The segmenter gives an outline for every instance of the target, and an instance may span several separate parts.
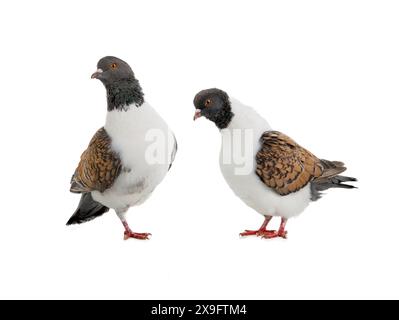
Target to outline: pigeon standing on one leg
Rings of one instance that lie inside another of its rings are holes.
[[[148,239],[151,234],[132,232],[124,216],[130,207],[143,203],[151,194],[155,188],[163,179],[170,168],[177,150],[177,144],[174,136],[165,122],[159,115],[144,99],[144,95],[138,81],[129,65],[125,62],[115,57],[108,56],[101,59],[98,63],[96,72],[92,75],[92,79],[98,79],[104,84],[107,94],[107,114],[105,126],[97,131],[87,148],[82,155],[78,166],[71,180],[71,192],[82,194],[78,207],[67,223],[67,225],[86,222],[100,216],[111,208],[115,210],[125,229],[124,238]]]
[[[226,181],[234,192],[239,197],[249,206],[264,216],[265,220],[259,230],[247,230],[239,235],[244,236],[256,235],[265,238],[286,237],[285,227],[288,219],[299,214],[306,208],[310,201],[315,201],[321,197],[321,191],[331,188],[355,188],[343,182],[354,181],[357,179],[339,175],[346,170],[342,162],[319,159],[287,136],[282,133],[272,130],[268,123],[253,109],[229,97],[224,91],[217,89],[208,89],[200,92],[196,95],[194,101],[195,110],[194,120],[202,116],[213,122],[220,130],[222,137],[222,143],[220,155],[220,168]],[[277,231],[265,229],[273,216],[281,217],[280,227]],[[233,159],[245,159],[238,164]],[[241,157],[243,150],[246,156]]]

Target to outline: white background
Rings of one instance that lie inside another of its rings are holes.
[[[399,236],[397,110],[399,106],[399,8],[396,1],[147,1],[66,1],[62,4],[54,1],[24,1],[2,2],[0,11],[1,177],[0,248],[0,298],[163,298],[167,299],[218,298],[262,299],[277,298],[399,298],[398,255]],[[323,199],[310,205],[304,214],[288,222],[289,240],[238,239],[239,232],[260,226],[263,218],[236,198],[223,180],[218,167],[220,136],[214,125],[203,118],[193,124],[193,97],[197,91],[211,87],[218,87],[256,109],[277,129],[286,133],[320,157],[347,162],[348,175],[359,177],[359,190],[330,190]],[[80,196],[69,193],[69,181],[81,154],[96,130],[104,124],[106,109],[105,91],[101,83],[89,78],[103,55],[115,55],[130,63],[144,90],[146,98],[168,122],[176,134],[179,144],[177,158],[168,176],[144,205],[130,209],[129,220],[134,231],[153,233],[151,241],[123,240],[123,228],[113,212],[84,225],[68,227],[64,225],[76,207]]]

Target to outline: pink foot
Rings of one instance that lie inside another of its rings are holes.
[[[287,231],[283,231],[269,230],[262,229],[260,230],[255,230],[257,231],[249,230],[245,230],[244,232],[240,233],[240,236],[244,237],[247,236],[255,236],[260,237],[265,239],[269,239],[279,237],[286,239],[287,237]]]
[[[245,230],[244,232],[240,233],[241,238],[242,237],[249,236],[254,236],[254,235],[256,236],[259,231],[260,230]]]
[[[265,216],[265,220],[259,230],[246,230],[239,235],[243,237],[248,236],[255,236],[260,237],[265,239],[269,239],[279,237],[286,239],[287,237],[287,231],[285,231],[285,227],[287,222],[287,218],[281,218],[281,223],[279,228],[278,231],[274,230],[268,230],[266,229],[268,224],[272,218],[272,216]]]
[[[256,236],[258,236],[264,239],[270,239],[280,237],[286,239],[287,239],[287,231],[282,231],[268,230],[264,230],[266,231],[262,231]]]
[[[124,240],[131,238],[142,240],[149,240],[151,236],[151,233],[138,233],[130,231],[125,231],[124,234]]]

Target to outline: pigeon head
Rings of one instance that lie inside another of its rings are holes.
[[[108,111],[111,111],[115,109],[128,111],[130,105],[134,104],[138,107],[142,105],[144,101],[144,95],[137,79],[135,78],[134,73],[128,64],[124,61],[116,57],[110,56],[106,56],[99,60],[97,64],[97,70],[92,74],[91,78],[100,80],[106,88],[107,92]]]
[[[229,124],[234,114],[231,110],[231,106],[230,102],[229,97],[226,92],[219,89],[214,88],[200,91],[194,98],[194,105],[196,109],[194,116],[194,121],[202,116],[215,123],[216,126],[220,129],[226,128]]]
[[[130,79],[134,79],[134,74],[132,70],[128,64],[124,61],[118,58],[110,56],[106,56],[99,60],[97,64],[97,71],[91,75],[91,79],[98,79],[106,85]]]

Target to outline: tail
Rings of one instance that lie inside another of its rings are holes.
[[[338,175],[347,169],[342,162],[335,161],[321,160],[322,163],[325,170],[322,176],[318,178],[311,182],[311,200],[315,201],[321,198],[322,194],[322,191],[332,188],[337,188],[352,189],[357,187],[350,184],[346,184],[343,182],[356,182],[357,180],[356,178]]]
[[[356,188],[356,187],[350,184],[346,184],[342,182],[356,182],[357,180],[356,178],[338,175],[327,179],[327,180],[323,182],[319,182],[316,180],[311,183],[311,201],[315,201],[321,198],[322,194],[322,191],[324,191],[330,188],[340,188],[351,189]]]
[[[102,214],[110,210],[109,208],[102,205],[94,200],[93,199],[90,192],[88,193],[83,193],[80,201],[78,207],[74,213],[70,218],[66,224],[67,225],[84,223],[102,215]]]

